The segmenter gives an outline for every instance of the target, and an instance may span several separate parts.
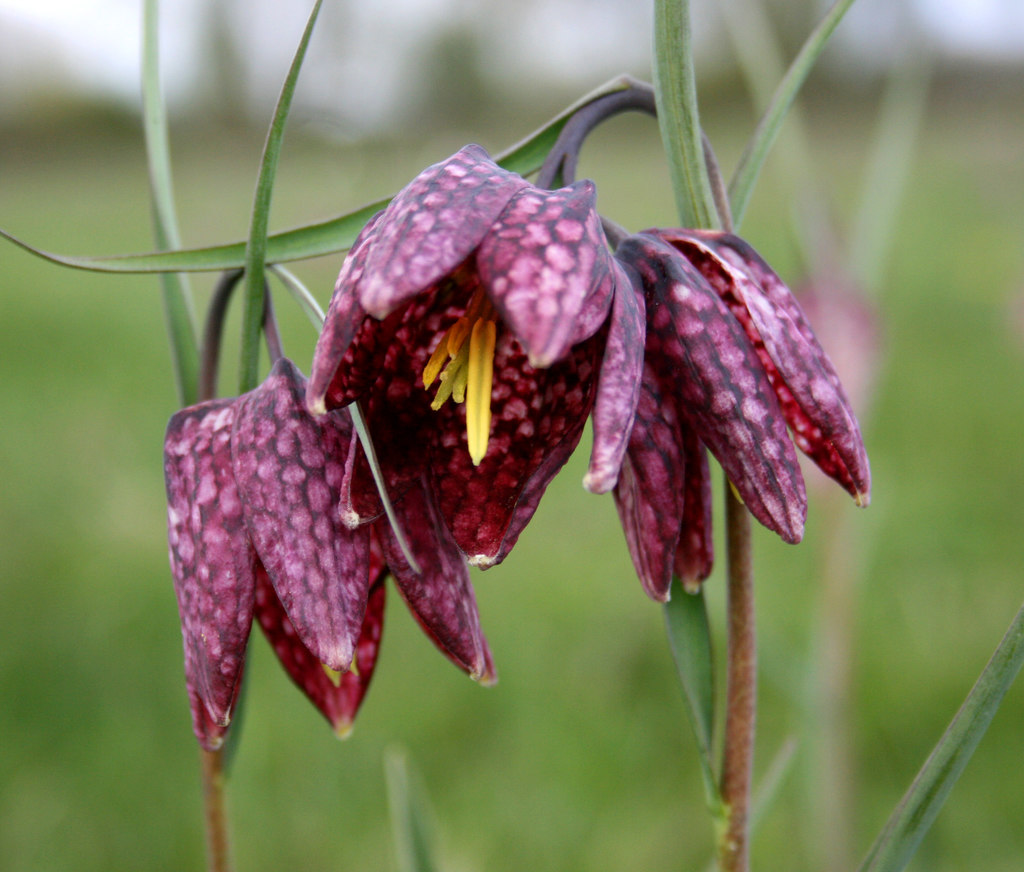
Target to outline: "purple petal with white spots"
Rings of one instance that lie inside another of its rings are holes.
[[[701,440],[717,458],[753,515],[789,543],[801,540],[807,504],[803,481],[778,400],[755,350],[742,326],[699,272],[670,245],[652,236],[642,234],[625,239],[616,255],[638,270],[648,293],[647,361],[655,367],[663,383],[677,383],[679,414],[692,424]]]
[[[181,618],[185,657],[186,682],[193,705],[193,720],[196,734],[203,746],[211,750],[218,745],[230,720],[237,693],[253,614],[255,552],[250,545],[231,465],[230,438],[236,412],[235,400],[216,400],[188,408],[171,417],[165,437],[164,462],[168,507],[168,533],[170,564]],[[205,712],[198,711],[194,700],[201,699]]]
[[[322,331],[316,345],[306,397],[307,406],[313,414],[322,414],[325,410],[325,397],[357,332],[367,316],[358,299],[357,288],[363,273],[367,256],[374,241],[376,228],[384,212],[373,217],[357,237],[342,266],[329,305]]]
[[[249,535],[298,636],[320,662],[340,672],[349,669],[365,611],[368,586],[369,532],[366,528],[351,530],[342,523],[339,506],[346,454],[350,448],[351,424],[343,411],[312,418],[304,406],[304,379],[291,362],[283,359],[277,363],[265,383],[241,399],[231,441],[233,462]]]
[[[381,318],[458,267],[479,244],[516,192],[530,185],[519,176],[502,169],[478,145],[468,145],[448,159],[425,170],[395,197],[384,213],[358,289],[360,301],[366,311]]]
[[[693,593],[710,574],[713,566],[714,552],[712,532],[712,505],[710,473],[706,450],[692,430],[686,427],[683,432],[683,446],[685,454],[684,501],[684,510],[674,564],[674,571],[685,589]]]
[[[719,292],[748,329],[775,386],[796,444],[864,506],[869,502],[870,486],[869,464],[856,418],[833,366],[788,287],[749,244],[735,236],[702,231],[669,230],[659,233],[687,256]]]
[[[647,594],[657,601],[667,601],[671,587],[674,557],[684,514],[684,482],[686,458],[682,434],[683,423],[679,420],[674,402],[654,367],[647,363],[643,368],[639,399],[629,444],[613,494],[635,569]]]
[[[480,245],[475,260],[483,284],[504,321],[526,351],[533,366],[541,369],[563,358],[571,346],[590,335],[579,335],[581,320],[592,333],[600,327],[610,304],[614,283],[610,256],[595,205],[595,188],[591,181],[581,181],[570,187],[551,192],[531,187],[516,194]]]
[[[614,487],[628,443],[639,396],[645,339],[645,313],[640,280],[631,269],[616,261],[613,266],[616,284],[608,335],[600,370],[595,401],[591,416],[593,425],[593,445],[587,474],[584,479],[584,488],[593,493],[606,493]]]
[[[440,517],[425,482],[421,481],[409,489],[395,507],[396,515],[421,570],[418,574],[409,567],[386,519],[375,521],[374,528],[381,541],[385,557],[402,596],[424,631],[451,661],[477,679],[488,679],[488,656],[466,562]]]

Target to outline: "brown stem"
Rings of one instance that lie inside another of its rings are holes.
[[[750,516],[727,482],[726,487],[727,556],[728,570],[728,631],[727,704],[721,782],[721,794],[726,810],[726,827],[720,838],[718,851],[720,872],[747,872],[749,865],[749,833],[748,822],[752,775],[756,702],[756,641]]]
[[[224,799],[224,780],[222,752],[200,749],[206,831],[207,835],[207,864],[208,872],[227,872],[231,870]]]

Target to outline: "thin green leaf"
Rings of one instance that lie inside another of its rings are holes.
[[[154,230],[157,247],[163,250],[181,248],[174,207],[166,112],[159,71],[159,19],[158,0],[146,0],[143,11],[142,66],[142,88],[143,122],[153,210]],[[189,286],[183,274],[167,273],[160,277],[163,304],[171,349],[172,362],[180,403],[185,406],[195,403],[198,397],[199,355],[196,324]]]
[[[436,849],[436,836],[431,813],[422,787],[410,772],[404,752],[392,749],[385,756],[385,767],[394,842],[401,872],[435,872],[439,868],[435,861]]]
[[[887,258],[895,238],[894,228],[905,186],[913,165],[915,147],[925,114],[930,78],[929,59],[920,54],[893,69],[886,88],[866,169],[859,209],[850,236],[847,268],[851,275],[858,277],[863,287],[873,292],[879,291]]]
[[[860,872],[898,872],[905,867],[932,823],[984,734],[1008,689],[1024,664],[1024,606],[1021,607],[999,645],[963,704],[891,816],[860,868]]]
[[[770,104],[761,119],[742,156],[730,183],[729,190],[734,226],[738,228],[745,213],[754,186],[772,145],[793,102],[814,64],[824,49],[831,35],[854,0],[837,0],[808,37],[778,86]]]
[[[654,87],[659,124],[680,220],[684,227],[714,227],[714,208],[703,150],[698,112],[692,38],[688,0],[655,0],[654,31]]]
[[[243,308],[240,374],[240,394],[254,389],[258,383],[259,339],[263,315],[266,253],[271,199],[288,114],[303,61],[323,0],[316,0],[282,88],[267,136],[255,192],[250,229],[245,256],[245,289]]]
[[[720,812],[722,803],[714,771],[711,743],[714,732],[714,673],[711,637],[703,591],[693,594],[687,593],[676,583],[674,594],[665,607],[666,623],[670,646],[675,662],[689,717],[695,736],[708,805],[716,815]]]
[[[0,228],[0,235],[29,252],[58,265],[82,270],[112,273],[138,273],[222,271],[245,266],[245,241],[174,251],[96,257],[59,254],[36,247]],[[348,249],[369,219],[389,203],[389,197],[340,215],[312,224],[272,234],[266,239],[266,263],[291,262],[339,253]],[[617,77],[584,97],[498,157],[496,161],[506,169],[525,176],[537,172],[571,114],[584,105],[603,95],[627,88],[631,80],[627,77]]]

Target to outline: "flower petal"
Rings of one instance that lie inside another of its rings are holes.
[[[774,384],[796,444],[828,475],[842,485],[862,505],[869,503],[870,475],[868,460],[856,418],[831,361],[824,352],[790,290],[750,245],[736,236],[700,231],[672,231],[661,234],[685,255],[715,287],[747,329]]]
[[[542,369],[563,358],[570,347],[593,334],[603,323],[610,304],[614,283],[611,258],[595,205],[595,187],[587,179],[562,190],[548,191],[532,187],[517,193],[479,246],[475,259],[482,283],[506,324],[525,349],[533,366]],[[581,315],[588,332],[580,334]]]
[[[522,505],[530,516],[544,488],[577,444],[593,403],[594,385],[601,343],[594,341],[575,346],[566,359],[542,371],[530,366],[520,345],[505,329],[498,335],[494,364],[491,431],[487,452],[479,466],[474,466],[466,447],[465,410],[448,404],[437,411],[428,432],[431,442],[432,487],[442,514],[457,543],[472,564],[485,567],[495,564],[509,551],[502,546],[509,534],[515,514]],[[538,473],[532,505],[522,502],[525,486]],[[545,462],[561,446],[558,464]]]
[[[625,239],[616,255],[637,268],[648,292],[647,357],[664,383],[678,383],[679,414],[691,422],[702,442],[713,452],[753,515],[789,543],[801,540],[807,504],[802,476],[776,395],[744,329],[698,271],[671,246],[650,235],[642,234]]]
[[[685,479],[686,456],[682,432],[685,424],[679,420],[674,402],[654,367],[647,363],[643,369],[639,399],[628,448],[613,494],[634,566],[646,593],[654,600],[664,602],[669,599],[674,559],[684,515],[685,492],[681,484]]]
[[[478,145],[468,145],[446,160],[423,171],[395,197],[384,213],[358,289],[360,302],[366,311],[380,319],[458,267],[479,244],[515,193],[530,185],[523,178],[500,168]]]
[[[488,669],[488,656],[466,563],[447,530],[423,480],[406,492],[395,508],[398,519],[421,570],[418,574],[409,567],[386,519],[379,519],[373,526],[381,541],[385,557],[402,596],[424,631],[451,661],[477,679],[490,679],[494,668]]]
[[[588,470],[583,483],[585,488],[592,493],[606,493],[614,487],[628,444],[639,396],[645,339],[645,313],[639,277],[628,267],[615,260],[614,269],[616,285],[608,334],[601,366],[592,416],[593,430],[593,444]]]
[[[379,557],[376,570],[370,569],[371,588],[357,646],[354,668],[337,676],[337,683],[331,679],[318,659],[300,640],[265,571],[260,566],[257,571],[255,616],[283,667],[295,683],[331,724],[337,734],[343,738],[348,735],[373,675],[382,634],[385,598],[383,560]]]
[[[322,414],[329,408],[336,408],[349,402],[345,395],[353,391],[347,383],[337,384],[337,379],[348,379],[352,366],[340,367],[361,326],[369,319],[359,302],[357,288],[363,273],[367,256],[375,240],[376,228],[382,216],[382,211],[371,219],[356,238],[341,268],[329,305],[321,333],[316,344],[306,398],[309,410],[314,414]],[[326,401],[329,391],[334,402],[328,406]],[[356,344],[361,349],[367,344],[365,340]]]
[[[186,681],[192,703],[195,733],[205,748],[212,749],[218,745],[230,720],[240,680],[253,613],[255,553],[250,543],[243,519],[243,510],[233,474],[230,453],[230,436],[236,413],[235,400],[216,400],[182,410],[170,419],[165,438],[164,462],[168,507],[168,533],[170,564],[182,623]],[[197,709],[196,700],[201,699],[205,712]]]
[[[684,510],[674,564],[674,571],[687,591],[694,592],[710,574],[713,566],[714,552],[712,532],[712,504],[710,474],[706,450],[692,430],[686,428],[683,432],[683,445],[686,458],[684,484]]]
[[[349,420],[343,411],[312,418],[304,406],[304,379],[289,360],[280,359],[263,385],[241,399],[231,441],[233,462],[251,540],[299,637],[320,661],[336,671],[348,670],[365,612],[368,584],[369,539],[367,529],[350,530],[342,522],[339,510],[341,485],[351,432]]]

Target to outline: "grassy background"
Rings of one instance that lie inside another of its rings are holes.
[[[793,765],[755,840],[756,868],[820,870],[823,831],[815,751],[824,737],[812,688],[818,660],[819,569],[830,517],[845,525],[863,577],[848,616],[854,635],[851,792],[852,870],[978,674],[1020,602],[1024,546],[1021,530],[1024,326],[1010,315],[1022,296],[1024,215],[1019,111],[981,92],[935,104],[912,172],[880,304],[886,329],[886,363],[866,432],[876,483],[870,512],[814,494],[805,545],[792,549],[759,532],[756,540],[762,651],[759,772],[788,738],[798,743]],[[378,675],[351,740],[341,745],[277,667],[262,637],[255,633],[247,711],[229,792],[237,865],[240,870],[393,868],[381,755],[391,746],[404,747],[430,790],[448,870],[703,869],[712,845],[689,733],[664,638],[661,610],[645,599],[632,572],[611,501],[580,490],[584,458],[576,457],[556,482],[508,563],[476,578],[481,611],[502,678],[496,689],[481,690],[439,656],[393,597]],[[197,766],[183,686],[178,621],[166,560],[161,452],[163,428],[175,405],[155,278],[90,275],[61,270],[6,245],[0,247],[0,785],[0,857],[10,870],[199,869],[204,861]],[[132,124],[10,131],[0,138],[0,225],[45,247],[78,254],[146,250],[150,239],[143,151]],[[912,867],[918,870],[1019,870],[1024,856],[1021,687],[1015,687]],[[389,192],[464,141],[455,131],[398,145],[343,147],[304,139],[301,124],[289,134],[274,203],[275,228],[319,219]],[[184,243],[223,241],[244,236],[262,136],[242,131],[178,130],[173,144]],[[646,119],[614,121],[587,146],[583,170],[598,181],[601,210],[629,228],[674,223],[656,130]],[[841,214],[852,214],[871,110],[834,101],[812,107],[816,152]],[[768,175],[756,195],[744,232],[784,276],[796,278],[798,263],[788,231],[789,197]],[[306,370],[316,336],[282,297],[286,350]],[[749,122],[725,112],[707,119],[727,166]],[[540,118],[509,118],[481,140],[496,150],[535,126]],[[298,267],[325,304],[339,257]],[[723,624],[720,569],[707,585],[717,637]],[[200,304],[208,295],[210,279],[195,280]],[[233,392],[232,349],[222,387]]]

